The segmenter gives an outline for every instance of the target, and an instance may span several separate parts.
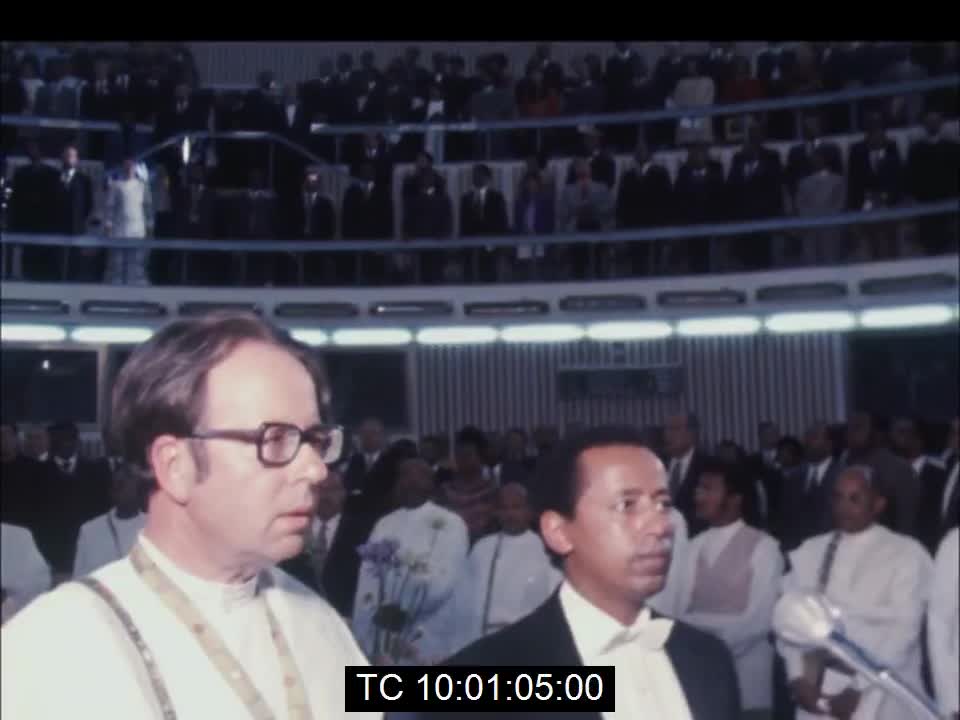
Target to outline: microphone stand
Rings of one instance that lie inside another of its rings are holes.
[[[912,708],[916,717],[926,720],[945,720],[929,698],[914,689],[892,670],[876,660],[840,633],[834,629],[824,642],[825,647],[836,657],[863,674],[872,682],[904,702]]]

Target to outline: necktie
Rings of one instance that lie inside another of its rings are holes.
[[[625,644],[636,644],[645,650],[652,651],[661,650],[668,639],[673,627],[673,622],[665,618],[653,618],[647,609],[632,626],[617,634],[611,641],[607,647],[608,651]]]
[[[680,460],[675,460],[670,470],[670,476],[669,480],[671,496],[675,497],[683,480],[681,473],[682,469]]]

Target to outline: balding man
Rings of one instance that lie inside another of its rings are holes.
[[[526,488],[518,483],[509,483],[500,488],[497,495],[496,513],[500,528],[499,532],[479,540],[471,550],[467,566],[457,590],[457,631],[459,636],[456,650],[517,621],[537,608],[554,592],[562,578],[561,572],[554,567],[539,535],[530,530],[533,516]]]
[[[916,687],[920,687],[921,649],[921,628],[932,577],[932,561],[923,547],[914,539],[891,531],[877,523],[887,503],[872,469],[866,466],[850,466],[839,475],[832,491],[833,530],[808,540],[789,555],[791,572],[783,578],[783,591],[820,592],[840,610],[847,635]],[[792,692],[798,707],[797,720],[825,717],[844,718],[851,720],[901,720],[912,715],[911,709],[855,675],[848,667],[832,661],[820,651],[804,652],[781,641],[779,649],[785,661]]]
[[[361,424],[358,431],[359,449],[351,458],[346,468],[344,478],[347,491],[352,494],[362,491],[366,477],[384,450],[386,443],[386,436],[382,421],[376,418],[367,418]]]
[[[699,430],[699,421],[694,413],[679,413],[667,417],[664,427],[665,448],[669,459],[667,468],[669,492],[678,511],[683,514],[691,538],[706,528],[706,522],[696,516],[694,505],[694,494],[699,478],[703,455],[697,449]]]
[[[304,550],[298,555],[284,562],[281,567],[320,595],[326,597],[326,588],[331,583],[338,581],[327,572],[327,560],[338,534],[346,492],[341,474],[335,470],[329,470],[327,478],[314,489],[315,516],[306,536]]]
[[[452,596],[466,561],[469,544],[466,526],[459,516],[433,502],[434,486],[433,473],[429,465],[419,458],[400,461],[394,493],[400,507],[377,522],[366,545],[358,549],[363,560],[353,608],[353,628],[358,641],[373,662],[416,665],[433,663],[447,656],[451,650],[450,615],[453,610]]]

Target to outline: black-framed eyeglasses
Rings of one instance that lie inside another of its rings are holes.
[[[342,426],[318,424],[304,430],[293,424],[278,422],[264,422],[255,430],[225,429],[216,429],[197,431],[183,437],[202,440],[228,440],[256,444],[258,460],[266,467],[282,467],[293,461],[304,443],[311,445],[320,456],[324,464],[333,464],[340,459],[344,444],[344,430]]]

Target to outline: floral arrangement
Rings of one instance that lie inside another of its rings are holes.
[[[377,579],[376,593],[367,593],[362,599],[365,606],[375,605],[372,615],[372,645],[371,656],[374,664],[416,664],[420,662],[415,643],[424,635],[417,623],[428,595],[429,559],[445,521],[441,518],[433,518],[429,526],[433,533],[428,553],[420,555],[402,551],[399,541],[391,537],[359,546],[358,552],[366,570]]]

